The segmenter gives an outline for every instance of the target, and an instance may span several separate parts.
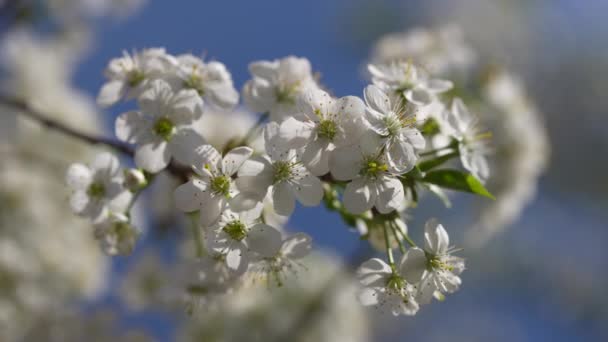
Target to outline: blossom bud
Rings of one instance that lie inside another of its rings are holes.
[[[136,192],[146,186],[148,182],[142,170],[138,169],[131,168],[124,171],[124,186],[132,192]]]

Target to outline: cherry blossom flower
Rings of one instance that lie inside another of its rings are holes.
[[[203,111],[203,103],[197,92],[193,90],[185,90],[174,93],[168,83],[162,80],[157,80],[152,83],[150,88],[143,93],[139,99],[140,111],[132,111],[121,114],[116,121],[115,128],[117,137],[123,141],[136,144],[135,164],[149,172],[155,173],[165,168],[173,157],[179,162],[187,165],[191,163],[195,148],[202,145],[205,140],[192,128],[193,122],[201,118]]]
[[[262,113],[269,113],[271,120],[280,121],[292,113],[296,108],[296,97],[310,88],[318,87],[312,75],[310,62],[307,59],[290,56],[278,60],[253,62],[249,66],[249,70],[252,75],[252,79],[245,84],[243,90],[243,96],[246,104],[254,111]]]
[[[230,151],[222,158],[219,152],[210,145],[206,144],[196,149],[196,154],[192,167],[198,176],[183,184],[176,189],[174,193],[177,208],[185,212],[200,211],[200,219],[203,227],[207,227],[215,223],[228,204],[234,201],[238,191],[232,178],[243,164],[252,154],[252,149],[247,147],[238,147]]]
[[[286,143],[285,147],[296,149],[303,148],[302,161],[313,174],[319,176],[329,172],[329,155],[334,148],[352,144],[358,139],[364,129],[363,118],[365,108],[362,100],[353,96],[349,96],[338,99],[333,99],[325,91],[318,89],[311,89],[304,95],[300,97],[296,116],[287,118],[281,123],[279,132],[280,136]]]
[[[98,155],[93,162],[90,167],[77,163],[71,165],[67,171],[66,178],[66,182],[74,191],[70,199],[70,204],[72,209],[76,214],[90,218],[93,222],[100,222],[106,218],[111,213],[122,213],[127,209],[132,197],[132,193],[123,187],[123,176],[120,168],[118,159],[111,154],[106,152]]]
[[[357,270],[357,277],[363,286],[359,296],[362,305],[379,307],[388,306],[391,313],[396,316],[401,315],[415,315],[419,309],[415,296],[416,292],[414,286],[407,281],[401,274],[382,260],[377,258],[373,258],[363,263]]]

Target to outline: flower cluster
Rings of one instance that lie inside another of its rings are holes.
[[[486,133],[479,132],[476,118],[466,108],[462,100],[448,96],[454,83],[436,77],[410,62],[400,61],[368,65],[372,83],[363,90],[363,98],[356,96],[334,97],[314,78],[309,60],[290,56],[278,60],[252,62],[249,67],[252,77],[243,87],[242,94],[249,109],[261,113],[257,124],[243,136],[230,139],[222,147],[210,145],[197,128],[206,112],[230,112],[238,105],[239,97],[227,68],[219,61],[205,61],[192,55],[172,55],[158,48],[136,52],[111,60],[106,71],[107,81],[100,91],[98,102],[105,107],[121,101],[136,100],[137,108],[119,115],[115,125],[116,136],[124,143],[135,145],[133,156],[137,169],[120,172],[116,158],[107,153],[99,156],[90,167],[75,163],[68,171],[68,183],[75,190],[71,202],[75,212],[91,219],[97,227],[95,235],[110,254],[125,254],[132,250],[139,231],[130,224],[128,212],[136,196],[158,172],[166,169],[185,181],[174,190],[174,205],[192,218],[197,258],[195,275],[186,286],[196,293],[224,293],[241,284],[243,279],[263,279],[280,287],[311,249],[311,237],[304,233],[288,234],[270,222],[282,222],[294,212],[297,202],[304,206],[317,206],[323,203],[331,210],[339,212],[347,224],[357,228],[377,247],[384,245],[389,260],[371,259],[362,265],[358,273],[364,287],[361,298],[365,305],[391,304],[393,314],[415,314],[419,304],[455,291],[460,284],[459,274],[464,268],[464,261],[453,255],[445,229],[433,220],[426,225],[424,250],[415,246],[399,213],[416,205],[419,192],[425,187],[442,196],[442,187],[492,197],[482,184],[488,176]],[[460,158],[463,169],[440,169],[451,158]],[[254,151],[252,142],[257,135],[262,137],[264,149]],[[399,265],[395,264],[393,250],[398,247],[403,256]],[[285,219],[270,219],[268,212]]]

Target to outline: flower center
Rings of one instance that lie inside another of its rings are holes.
[[[277,102],[281,103],[290,104],[295,104],[295,100],[294,96],[299,86],[300,82],[294,82],[294,83],[290,85],[282,86],[277,87],[275,94],[277,101]]]
[[[143,72],[139,70],[131,70],[127,75],[127,82],[130,87],[135,87],[141,83],[145,78],[145,76]]]
[[[225,226],[223,227],[223,231],[229,235],[233,240],[241,241],[242,240],[247,236],[247,232],[245,224],[238,220],[229,223]]]
[[[318,125],[317,130],[318,135],[329,140],[333,140],[337,132],[337,126],[335,122],[331,120],[321,120]]]
[[[158,119],[155,123],[153,127],[153,131],[155,134],[168,141],[171,137],[173,133],[175,125],[167,118],[163,117]]]
[[[222,175],[217,177],[212,178],[211,183],[211,188],[214,193],[223,195],[224,196],[228,197],[229,196],[230,184],[230,178],[224,175]]]
[[[453,271],[454,267],[444,262],[437,256],[428,256],[427,254],[427,268],[430,269],[436,269],[449,271]]]
[[[278,161],[273,164],[274,174],[273,181],[273,185],[274,184],[287,180],[289,180],[292,176],[292,165],[290,162],[284,161]]]
[[[361,171],[362,175],[370,178],[374,178],[378,177],[379,174],[387,171],[388,169],[388,165],[379,161],[375,159],[370,159],[365,162]]]
[[[88,196],[94,198],[100,198],[104,196],[105,194],[105,186],[101,183],[93,183],[88,187],[87,192]]]
[[[196,74],[195,73],[191,73],[188,78],[184,81],[184,86],[187,88],[196,90],[199,95],[200,96],[204,96],[205,90],[204,92],[202,78]]]

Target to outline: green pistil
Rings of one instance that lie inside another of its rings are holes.
[[[441,261],[439,257],[435,256],[428,256],[427,254],[427,269],[441,269],[449,271],[453,271],[454,267],[450,265]]]
[[[139,70],[133,70],[127,74],[127,82],[130,87],[135,87],[139,85],[145,78],[145,76],[143,72]]]
[[[161,137],[166,141],[170,140],[174,130],[174,125],[168,118],[164,117],[158,119],[154,125],[153,130],[155,134]]]
[[[214,193],[223,195],[224,196],[228,197],[229,196],[230,184],[230,180],[228,176],[222,175],[223,176],[214,177],[211,181],[211,188]]]
[[[93,183],[88,187],[87,192],[88,196],[94,198],[100,198],[104,196],[105,194],[105,187],[103,184],[99,183]]]
[[[245,225],[241,222],[237,220],[238,221],[233,221],[227,224],[223,229],[224,233],[225,232],[234,240],[240,241],[244,239],[247,235],[247,231]]]
[[[283,87],[281,87],[277,88],[275,95],[277,100],[277,102],[281,103],[290,104],[295,104],[295,94],[299,86],[299,82],[295,82],[294,84]]]
[[[319,136],[326,138],[330,140],[333,140],[337,132],[337,126],[335,122],[331,120],[321,120],[318,125],[318,131],[317,131]]]
[[[402,289],[406,286],[406,281],[396,273],[392,273],[390,277],[388,278],[386,283],[386,287],[389,291],[397,293],[401,293]]]
[[[203,96],[204,94],[204,90],[202,84],[202,79],[197,75],[193,73],[184,81],[184,86],[187,88],[196,90],[198,92],[199,96]]]
[[[388,170],[388,165],[386,164],[381,163],[375,160],[370,160],[364,164],[364,167],[362,171],[362,174],[367,177],[372,178],[376,178],[380,173],[385,172]]]
[[[274,169],[274,173],[273,184],[274,184],[290,179],[292,175],[292,165],[290,162],[284,161],[279,161],[275,163],[274,163],[273,167]]]

